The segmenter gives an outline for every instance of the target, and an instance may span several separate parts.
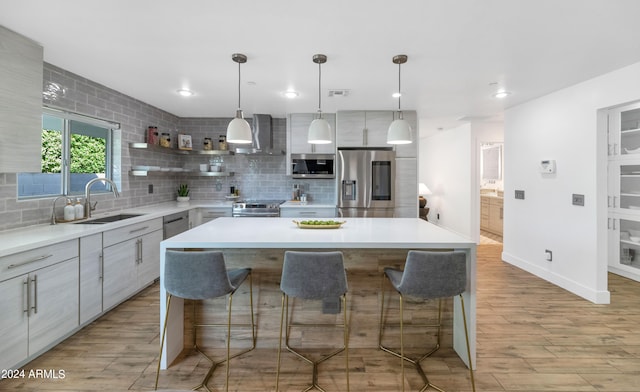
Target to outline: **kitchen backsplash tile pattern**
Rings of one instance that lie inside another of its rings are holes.
[[[181,167],[197,169],[200,163],[208,163],[209,157],[177,155],[128,149],[129,142],[145,142],[146,128],[150,125],[158,126],[158,132],[169,132],[174,143],[179,132],[191,135],[194,149],[202,149],[204,137],[211,137],[216,145],[219,135],[224,135],[230,118],[181,118],[53,65],[44,62],[44,83],[56,82],[65,88],[65,95],[54,102],[44,101],[45,105],[120,123],[121,129],[114,134],[114,148],[117,158],[114,163],[114,176],[121,185],[121,198],[115,200],[111,194],[92,196],[92,200],[98,201],[98,213],[175,200],[177,184],[188,183],[192,190],[190,196],[195,200],[222,200],[232,184],[241,190],[241,198],[290,200],[293,184],[302,184],[310,199],[322,203],[335,203],[335,185],[333,180],[293,180],[285,175],[285,155],[271,156],[237,155],[224,157],[225,170],[234,172],[235,176],[217,180],[212,177],[191,177],[178,174],[166,177],[132,177],[127,174],[133,165]],[[0,173],[0,231],[49,222],[53,198],[17,201],[17,175],[13,173]],[[273,141],[275,149],[286,150],[286,118],[273,118]],[[61,217],[63,204],[59,202],[57,214]],[[153,193],[149,194],[149,185],[153,185]]]

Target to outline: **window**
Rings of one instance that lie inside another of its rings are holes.
[[[62,195],[70,196],[83,194],[85,185],[90,180],[97,177],[112,179],[112,129],[119,129],[119,124],[70,113],[45,108],[42,118],[42,173],[18,173],[18,198],[23,199],[48,197]],[[92,188],[92,192],[108,191],[106,183],[96,183]]]

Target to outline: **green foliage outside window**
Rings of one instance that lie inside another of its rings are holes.
[[[104,173],[106,165],[106,140],[103,138],[97,138],[79,134],[72,134],[70,150],[71,158],[71,162],[70,173]],[[50,130],[43,130],[42,135],[42,173],[61,173],[62,151],[62,137],[60,131]]]

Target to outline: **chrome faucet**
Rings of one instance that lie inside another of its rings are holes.
[[[53,203],[52,208],[51,220],[50,225],[56,225],[57,223],[57,219],[55,213],[55,206],[57,201],[62,198],[66,198],[68,196],[59,196],[55,198]]]
[[[94,178],[88,182],[85,186],[85,217],[90,219],[91,215],[91,211],[95,210],[97,204],[97,200],[93,205],[91,205],[90,194],[90,189],[93,184],[97,182],[103,182],[107,183],[111,185],[111,189],[117,199],[120,195],[116,184],[112,181],[106,178]]]

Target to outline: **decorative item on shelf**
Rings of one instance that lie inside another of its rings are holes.
[[[212,140],[213,139],[206,137],[203,142],[203,150],[213,150],[213,145]]]
[[[218,148],[220,150],[227,150],[228,147],[226,139],[226,135],[219,135]]]
[[[232,56],[232,60],[238,64],[238,107],[235,118],[230,122],[227,129],[226,138],[228,143],[248,144],[252,143],[252,134],[251,129],[247,121],[243,117],[241,106],[240,93],[241,80],[240,75],[240,64],[247,62],[247,56],[243,54],[235,53]]]
[[[171,141],[170,134],[168,133],[162,133],[160,137],[159,143],[161,147],[170,148],[171,146]]]
[[[147,143],[153,145],[158,145],[159,143],[159,137],[158,130],[156,126],[149,126],[147,130]]]
[[[393,63],[398,65],[398,118],[392,122],[388,130],[387,139],[387,144],[408,144],[412,143],[412,132],[411,127],[407,121],[403,119],[403,115],[401,109],[401,75],[400,71],[401,65],[407,62],[409,56],[403,55],[397,55],[392,58]]]
[[[323,117],[321,106],[321,65],[327,61],[327,56],[323,54],[315,54],[312,59],[314,63],[318,64],[318,118],[313,120],[308,131],[308,143],[313,144],[328,144],[332,142],[331,137],[331,126]]]
[[[189,188],[188,184],[180,184],[177,190],[177,201],[180,202],[187,202],[190,200],[189,193]]]
[[[419,217],[423,219],[428,220],[429,207],[427,209],[427,199],[423,196],[432,194],[428,187],[423,183],[419,183],[419,187],[418,191],[419,197]]]
[[[181,150],[192,150],[192,142],[191,135],[182,134],[178,134],[178,148]]]

